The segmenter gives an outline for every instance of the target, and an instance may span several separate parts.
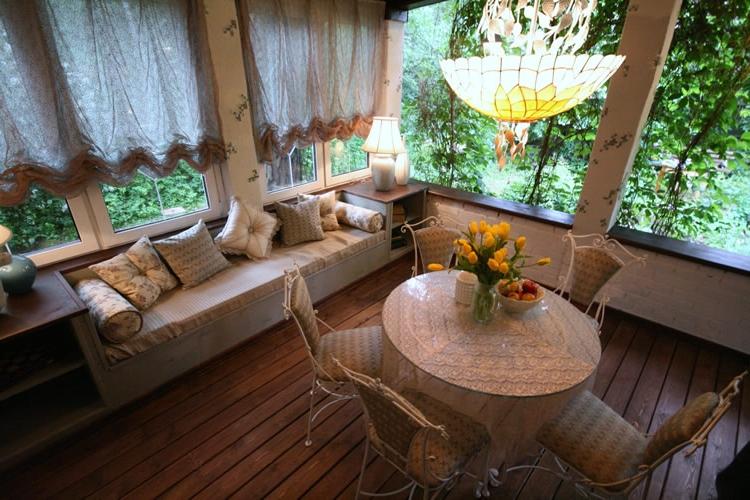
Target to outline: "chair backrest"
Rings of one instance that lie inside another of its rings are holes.
[[[434,431],[440,433],[447,438],[444,427],[432,424],[423,414],[407,400],[380,381],[349,369],[342,365],[339,361],[334,360],[352,383],[363,405],[366,427],[370,441],[374,448],[403,471],[406,470],[410,449],[415,441],[420,438],[427,439],[428,433]],[[426,450],[426,445],[421,448]]]
[[[617,241],[605,235],[596,234],[574,235],[569,230],[562,240],[569,242],[569,250],[570,256],[566,273],[561,279],[561,283],[556,291],[561,293],[567,291],[569,300],[585,306],[587,312],[604,287],[619,271],[636,263],[645,264],[646,257],[633,255]]]
[[[441,220],[433,215],[413,224],[404,224],[400,230],[405,233],[409,231],[412,236],[415,249],[415,261],[412,271],[412,276],[419,274],[418,268],[420,258],[423,272],[427,272],[427,265],[431,263],[437,263],[447,268],[455,252],[455,240],[461,237],[459,230],[444,227]]]
[[[296,265],[295,267],[285,270],[285,293],[283,306],[286,318],[293,317],[299,328],[305,341],[307,348],[314,355],[317,351],[320,339],[316,316],[305,280],[304,280],[299,269]]]

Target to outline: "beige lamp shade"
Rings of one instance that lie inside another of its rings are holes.
[[[5,245],[12,237],[12,231],[8,228],[2,225],[0,225],[0,246]]]
[[[389,155],[397,155],[406,151],[401,138],[397,118],[389,117],[374,117],[372,127],[366,141],[362,147],[362,150],[371,153]]]

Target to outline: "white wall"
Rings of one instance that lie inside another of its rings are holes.
[[[629,247],[634,254],[647,256],[646,268],[635,267],[617,275],[609,286],[610,306],[615,308],[675,329],[746,353],[750,353],[750,277],[673,257]],[[529,268],[528,274],[531,278],[547,285],[556,285],[563,265],[564,248],[562,238],[567,229],[502,212],[496,209],[480,207],[430,194],[428,198],[428,215],[440,215],[447,221],[454,220],[463,228],[468,221],[482,219],[495,221],[501,219],[512,225],[514,235],[524,234],[528,238],[527,247],[530,254],[551,257],[554,261],[549,267]]]

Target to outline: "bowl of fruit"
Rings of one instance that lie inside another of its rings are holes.
[[[544,296],[544,289],[532,280],[526,279],[521,279],[515,281],[507,282],[501,281],[498,285],[498,299],[504,310],[509,313],[516,314],[528,311],[536,307],[541,301]]]

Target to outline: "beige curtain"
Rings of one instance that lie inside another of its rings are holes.
[[[240,0],[241,24],[257,149],[261,160],[270,162],[275,154],[287,154],[296,146],[303,147],[315,142],[327,141],[334,138],[347,139],[354,134],[365,136],[369,130],[375,107],[377,90],[384,74],[383,61],[384,2],[368,0]]]
[[[0,163],[0,206],[18,204],[26,197],[31,182],[56,195],[73,195],[92,180],[119,185],[126,184],[140,167],[160,176],[170,174],[182,158],[201,171],[224,156],[216,110],[202,1],[194,0],[68,0],[28,1],[0,0]]]

